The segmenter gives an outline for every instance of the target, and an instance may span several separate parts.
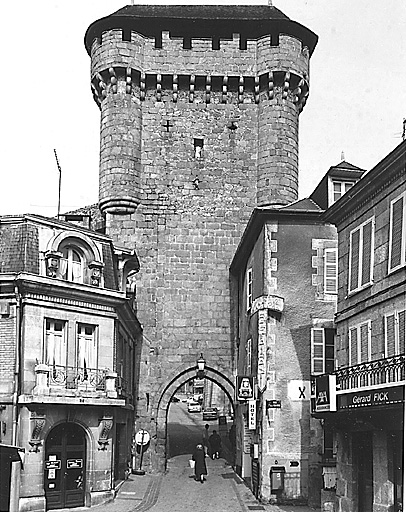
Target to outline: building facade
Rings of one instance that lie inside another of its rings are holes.
[[[21,447],[22,460],[9,479],[7,457],[2,458],[2,486],[7,483],[15,504],[19,500],[19,510],[45,510],[95,505],[113,496],[116,484],[125,478],[131,468],[131,450],[134,431],[142,331],[126,290],[127,277],[140,269],[135,252],[113,247],[109,237],[73,224],[34,215],[0,217],[0,391],[1,451],[4,446]],[[2,494],[1,510],[8,510],[9,504]]]
[[[360,180],[350,191],[326,211],[325,220],[337,225],[338,235],[339,288],[336,321],[337,332],[335,354],[337,368],[333,371],[315,378],[313,409],[315,416],[322,420],[333,436],[332,451],[336,460],[337,476],[335,496],[331,498],[338,511],[403,511],[403,451],[405,359],[406,251],[406,144],[404,141]]]
[[[311,396],[311,373],[322,365],[328,367],[332,356],[329,346],[334,328],[333,324],[337,293],[336,282],[336,259],[337,247],[335,227],[322,220],[323,211],[309,198],[278,209],[255,209],[231,266],[235,295],[238,299],[233,312],[233,319],[238,341],[238,378],[246,377],[253,387],[253,395],[247,398],[237,389],[238,402],[237,415],[237,471],[250,482],[253,493],[266,502],[304,502],[314,506],[319,506],[322,476],[323,438],[320,422],[311,418],[310,400]],[[313,352],[322,343],[322,353]]]
[[[285,205],[297,199],[298,179],[298,120],[309,93],[309,60],[317,41],[316,35],[271,6],[150,6],[135,5],[126,7],[93,23],[87,30],[84,43],[91,59],[91,86],[95,100],[101,112],[101,129],[99,205],[105,220],[106,233],[121,245],[136,246],[143,270],[136,278],[139,317],[150,344],[151,371],[140,392],[140,424],[152,434],[151,450],[146,453],[145,463],[154,471],[165,468],[167,407],[174,392],[196,376],[196,359],[203,354],[207,379],[219,385],[233,402],[236,353],[236,342],[230,323],[229,265],[253,208],[260,205]]]

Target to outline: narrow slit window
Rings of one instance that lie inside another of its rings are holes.
[[[202,158],[203,154],[203,139],[194,138],[194,156],[197,160],[198,159]]]

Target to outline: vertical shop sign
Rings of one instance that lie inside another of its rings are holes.
[[[260,392],[264,392],[266,388],[267,381],[266,377],[266,369],[267,365],[266,356],[267,342],[266,344],[267,336],[267,319],[268,311],[265,309],[259,311],[258,316],[258,350],[257,373],[257,377],[258,389]]]
[[[249,400],[248,403],[248,429],[251,430],[255,430],[256,428],[256,400]]]

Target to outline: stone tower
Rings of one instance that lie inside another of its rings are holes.
[[[171,395],[177,387],[195,375],[196,360],[202,352],[206,361],[206,376],[231,393],[234,376],[234,351],[238,342],[237,327],[230,325],[229,265],[253,208],[259,206],[281,206],[296,200],[298,195],[298,120],[309,93],[309,60],[318,39],[315,34],[271,6],[159,6],[131,5],[93,23],[86,32],[85,44],[91,59],[91,88],[101,112],[100,176],[100,208],[105,217],[107,233],[120,244],[137,248],[141,269],[136,281],[138,309],[150,355],[148,374],[140,389],[140,424],[153,433],[152,466],[160,469],[165,459],[165,413]]]

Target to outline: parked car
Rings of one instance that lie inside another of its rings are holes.
[[[211,407],[207,407],[203,412],[203,420],[205,421],[212,420],[216,420],[218,417],[218,412],[217,408]]]
[[[180,400],[175,394],[173,397],[172,395],[171,402],[175,402],[175,403],[180,401]]]
[[[202,409],[201,405],[197,402],[192,401],[188,403],[188,411],[189,413],[193,412],[197,412],[200,413]]]

